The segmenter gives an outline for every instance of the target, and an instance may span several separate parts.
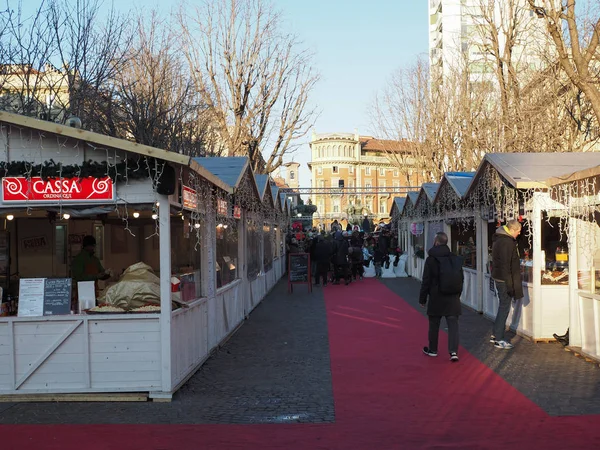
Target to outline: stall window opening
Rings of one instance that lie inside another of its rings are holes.
[[[249,280],[251,281],[255,280],[260,272],[261,266],[262,264],[260,252],[262,236],[259,230],[259,225],[257,220],[250,219],[247,223],[247,252],[248,258],[247,275]]]
[[[268,224],[263,224],[263,235],[264,255],[263,259],[264,271],[267,272],[272,269],[273,257],[273,249],[271,233],[271,226]]]
[[[202,241],[200,235],[200,228],[195,225],[200,222],[192,221],[188,215],[183,216],[175,216],[171,218],[171,266],[172,275],[180,281],[179,289],[182,301],[188,302],[203,296],[201,275]]]
[[[236,221],[227,221],[217,225],[216,233],[217,261],[215,266],[217,282],[217,289],[234,281],[238,278],[238,227]]]

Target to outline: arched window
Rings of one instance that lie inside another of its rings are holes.
[[[292,171],[290,171],[290,180],[294,180],[295,178],[295,173],[292,169]]]
[[[333,146],[329,145],[327,147],[327,157],[331,157],[332,155],[332,147]]]

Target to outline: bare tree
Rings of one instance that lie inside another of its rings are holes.
[[[148,19],[141,16],[137,19],[136,34],[127,63],[118,73],[112,98],[115,112],[112,116],[113,125],[120,136],[141,143],[176,152],[197,156],[205,154],[204,139],[206,124],[203,116],[206,109],[202,107],[201,100],[194,90],[192,81],[187,70],[187,64],[181,56],[177,37],[168,22],[160,20],[156,12],[151,12]]]
[[[597,123],[600,123],[600,95],[599,68],[600,20],[599,11],[594,11],[596,18],[582,24],[577,15],[576,0],[557,1],[553,0],[528,0],[529,4],[535,13],[546,22],[547,31],[553,42],[558,56],[558,61],[572,83],[588,98],[595,115]]]
[[[419,174],[431,167],[430,156],[426,146],[427,127],[429,122],[430,104],[428,91],[429,79],[428,63],[422,58],[418,58],[415,63],[405,68],[400,68],[394,72],[381,92],[375,97],[372,107],[372,123],[380,136],[393,141],[403,141],[401,148],[384,148],[386,155],[392,164],[397,167],[406,179],[409,185],[416,182]]]
[[[265,0],[206,0],[190,14],[182,8],[179,17],[185,45],[184,50],[195,83],[195,87],[211,114],[211,123],[226,148],[234,154],[250,156],[254,168],[270,173],[282,164],[284,155],[293,151],[297,146],[298,139],[306,135],[314,121],[315,111],[309,107],[309,96],[318,79],[312,68],[311,54],[303,49],[295,36],[282,32],[281,17]],[[264,161],[261,152],[266,155]]]

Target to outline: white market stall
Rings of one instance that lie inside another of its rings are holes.
[[[36,296],[23,294],[22,314],[0,317],[0,395],[32,394],[142,392],[154,398],[168,398],[202,363],[214,348],[236,328],[246,315],[244,292],[248,290],[243,278],[232,276],[227,287],[217,288],[216,212],[228,201],[235,207],[235,190],[188,157],[86,131],[1,112],[0,131],[5,169],[0,209],[5,225],[0,241],[0,270],[4,270],[3,313],[15,313],[9,307],[19,294],[16,273],[24,280],[43,279],[47,285],[70,279],[70,260],[81,248],[81,235],[93,235],[97,242],[97,255],[106,268],[113,268],[116,274],[139,261],[146,263],[158,276],[156,284],[161,313],[80,314],[74,301],[73,314],[41,315],[23,306],[27,298],[35,310]],[[243,263],[237,256],[228,260],[235,267]],[[173,293],[172,276],[178,279],[177,292]],[[244,234],[234,246],[242,246]],[[172,310],[172,301],[177,301],[178,308]],[[47,293],[38,293],[46,301]]]
[[[452,251],[464,259],[464,283],[461,302],[478,312],[482,312],[482,295],[481,288],[483,280],[480,260],[477,256],[477,246],[478,236],[481,228],[474,217],[473,210],[464,203],[463,197],[474,177],[474,172],[448,172],[443,175],[432,205],[432,214],[444,222],[444,230],[449,238],[449,245]]]
[[[412,276],[421,281],[425,260],[428,255],[428,251],[433,245],[433,241],[436,233],[445,231],[444,221],[435,215],[433,209],[433,201],[439,187],[439,183],[423,183],[418,193],[412,213],[411,233],[417,243],[415,246],[415,254],[416,270]]]
[[[496,228],[511,218],[520,218],[524,227],[518,242],[519,250],[522,257],[522,267],[524,298],[513,304],[507,323],[515,332],[536,340],[552,339],[554,333],[562,334],[568,328],[569,294],[568,262],[564,262],[567,244],[564,206],[553,200],[549,194],[545,180],[552,176],[558,176],[571,168],[575,170],[589,166],[597,156],[585,153],[561,153],[549,154],[527,153],[486,154],[464,198],[479,216],[482,227],[488,221],[488,231],[481,234],[481,242],[476,243],[484,272],[483,287],[483,314],[494,320],[497,311],[498,301],[495,289],[490,276],[490,266],[492,238]]]
[[[400,211],[398,221],[398,229],[403,231],[403,249],[408,255],[406,271],[409,276],[419,279],[421,279],[424,265],[424,223],[414,221],[415,206],[418,196],[418,192],[410,192],[406,195],[403,207]]]
[[[569,240],[569,272],[578,276],[571,276],[569,282],[569,318],[568,322],[569,338],[569,346],[577,348],[583,354],[598,361],[600,360],[600,165],[585,170],[549,179],[551,196],[567,208],[569,220],[568,228]],[[564,330],[556,333],[563,336]]]

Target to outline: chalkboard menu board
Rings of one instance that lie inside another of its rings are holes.
[[[309,253],[294,253],[289,255],[289,281],[292,283],[307,283],[309,280],[309,266],[310,268]]]
[[[71,308],[71,300],[72,280],[69,278],[45,278],[44,295],[44,315],[65,315],[70,314]]]

